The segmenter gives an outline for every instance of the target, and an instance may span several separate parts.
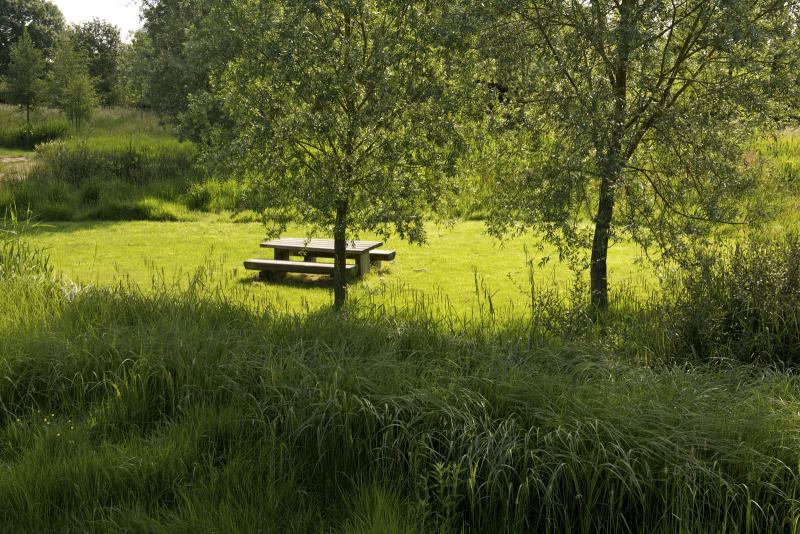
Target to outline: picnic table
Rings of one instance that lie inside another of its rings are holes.
[[[335,258],[335,245],[332,239],[282,238],[261,242],[260,247],[274,250],[274,260],[253,259],[245,261],[245,268],[253,270],[257,270],[263,273],[282,273],[291,272],[311,274],[333,274],[334,270],[333,264],[316,262],[318,258]],[[350,264],[345,268],[350,272],[357,272],[359,276],[365,276],[370,270],[371,264],[379,265],[381,261],[390,261],[394,259],[396,252],[377,249],[384,244],[380,241],[348,240],[346,244],[346,257],[356,260],[355,264]],[[302,257],[304,261],[291,261],[292,256]]]

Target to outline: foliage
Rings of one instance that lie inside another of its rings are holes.
[[[308,5],[281,1],[264,10],[256,2],[238,1],[220,13],[220,25],[235,21],[245,51],[215,76],[216,98],[229,121],[211,130],[210,142],[240,176],[250,176],[252,186],[251,203],[260,210],[265,208],[277,234],[285,227],[287,213],[302,212],[303,221],[333,234],[336,245],[336,306],[341,307],[345,297],[345,241],[360,231],[371,230],[387,235],[392,227],[402,236],[414,241],[424,241],[422,214],[427,207],[435,204],[443,185],[439,177],[454,170],[453,148],[459,144],[453,121],[453,96],[443,77],[445,67],[429,32],[435,9],[417,2],[381,3],[344,0],[309,9]]]
[[[65,26],[64,18],[57,6],[52,2],[45,0],[0,0],[0,78],[8,73],[8,67],[10,60],[10,52],[12,44],[18,41],[24,32],[28,32],[36,48],[42,50],[49,58],[49,53],[55,44],[57,37],[63,30]]]
[[[30,126],[30,113],[40,102],[42,96],[43,86],[42,80],[45,67],[44,59],[41,51],[36,48],[28,32],[24,31],[19,40],[11,46],[7,81],[6,79],[7,91],[6,97],[10,103],[20,105],[26,112],[26,122]]]
[[[119,99],[118,89],[119,77],[118,67],[122,46],[119,28],[110,23],[95,18],[90,21],[79,24],[72,27],[73,41],[77,49],[88,58],[89,75],[96,80],[96,89],[103,105],[108,106],[117,104]]]
[[[27,150],[33,150],[39,144],[59,139],[66,136],[69,132],[69,124],[61,120],[34,121],[31,125],[23,124],[16,126],[0,127],[0,147]]]
[[[84,125],[90,119],[94,110],[99,104],[92,79],[86,74],[75,73],[68,82],[64,89],[62,97],[62,108],[65,114],[77,131]]]
[[[209,88],[209,75],[212,70],[222,65],[241,51],[238,32],[214,24],[216,13],[227,7],[211,0],[142,0],[144,29],[150,41],[153,53],[149,69],[149,102],[153,109],[163,116],[184,124],[182,133],[191,139],[197,140],[201,132],[196,129],[196,109],[189,120],[179,120],[189,110],[189,95],[204,95]],[[207,109],[203,112],[214,116],[217,110]]]
[[[67,86],[74,76],[83,76],[88,74],[88,57],[76,48],[74,37],[72,31],[65,31],[58,38],[53,51],[53,61],[48,72],[48,91],[49,103],[63,110],[65,105],[64,94]]]
[[[699,252],[694,260],[694,267],[680,272],[680,291],[675,294],[671,309],[680,351],[695,354],[699,359],[728,358],[744,362],[753,362],[797,366],[800,353],[800,239],[795,233],[782,238],[770,240],[751,238],[732,249],[715,249]]]
[[[150,37],[143,31],[139,31],[133,37],[131,43],[123,45],[120,53],[119,64],[119,90],[121,102],[126,105],[142,110],[151,108],[151,83],[153,76],[153,64],[155,53]]]
[[[518,164],[498,167],[491,228],[498,234],[512,228],[533,226],[540,229],[567,254],[591,250],[591,290],[596,306],[606,307],[608,287],[606,265],[609,243],[628,235],[646,247],[658,246],[665,255],[682,253],[686,239],[694,240],[711,231],[715,223],[746,221],[747,205],[740,200],[757,175],[742,155],[756,131],[787,115],[785,96],[794,95],[798,60],[798,3],[766,0],[666,2],[662,1],[532,2],[521,0],[486,4],[489,22],[477,28],[478,44],[486,59],[478,68],[508,95],[485,116],[487,126],[501,132],[500,138]],[[587,210],[593,214],[594,229],[580,223]],[[522,131],[519,141],[509,132]]]

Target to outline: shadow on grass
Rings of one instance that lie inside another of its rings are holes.
[[[243,285],[262,285],[299,288],[314,288],[333,289],[333,277],[322,275],[288,274],[280,278],[272,276],[266,278],[262,278],[257,274],[246,276],[239,279],[239,283]],[[349,284],[353,284],[355,280],[351,280]]]
[[[43,221],[32,219],[25,222],[26,226],[25,233],[29,235],[56,234],[66,234],[80,231],[104,229],[122,223],[131,221],[92,221],[70,222]]]

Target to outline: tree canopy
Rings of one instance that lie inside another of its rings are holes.
[[[538,227],[567,254],[591,249],[590,265],[592,301],[602,309],[608,305],[607,256],[613,240],[626,234],[646,247],[657,245],[662,252],[676,254],[688,240],[707,233],[715,223],[744,221],[742,193],[754,184],[753,164],[743,155],[754,133],[765,127],[774,128],[786,114],[783,97],[797,90],[789,80],[797,67],[798,2],[767,0],[596,0],[581,2],[566,0],[511,0],[488,3],[483,7],[490,23],[482,26],[479,39],[484,58],[483,68],[512,91],[508,103],[490,117],[491,124],[518,159],[519,166],[497,173],[491,228],[499,233],[518,227]]]
[[[122,45],[119,28],[108,22],[95,18],[95,19],[72,27],[74,45],[88,58],[89,73],[96,81],[96,88],[103,104],[108,105],[116,104],[118,99],[117,89],[118,81],[118,66]]]
[[[26,28],[34,45],[34,46],[48,54],[55,43],[58,35],[64,30],[65,24],[64,18],[57,6],[48,0],[0,0],[0,76],[7,74],[11,45],[17,41],[22,35]]]
[[[119,95],[122,103],[143,110],[152,107],[152,93],[150,81],[153,77],[153,62],[156,54],[149,36],[145,31],[139,31],[133,37],[130,43],[123,45],[119,60]]]
[[[210,97],[217,100],[227,119],[214,127],[210,141],[241,176],[251,176],[251,201],[264,212],[277,234],[285,228],[288,214],[305,223],[333,232],[336,244],[336,306],[341,307],[345,297],[345,242],[366,229],[385,234],[394,231],[412,241],[424,241],[423,214],[435,203],[443,187],[440,178],[452,171],[458,138],[453,122],[454,103],[444,74],[445,66],[431,38],[435,16],[429,4],[410,0],[387,3],[370,0],[292,1],[263,2],[240,0],[231,3],[219,13],[221,27],[235,27],[242,41],[241,54],[214,75]]]
[[[30,112],[39,104],[42,95],[45,64],[41,50],[37,49],[27,31],[23,31],[22,35],[18,41],[11,46],[7,84],[7,97],[10,102],[18,105],[25,109],[27,122],[30,126]]]

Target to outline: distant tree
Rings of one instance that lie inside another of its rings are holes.
[[[153,63],[155,55],[151,40],[147,33],[140,31],[133,36],[131,43],[123,45],[120,56],[119,73],[120,99],[124,104],[142,110],[152,107],[151,102],[151,87],[153,75]]]
[[[88,60],[87,56],[76,49],[73,31],[67,30],[60,35],[54,47],[52,62],[49,69],[47,81],[49,102],[56,107],[64,110],[64,93],[69,82],[77,74],[85,74],[89,73]]]
[[[69,81],[64,89],[62,101],[62,108],[65,114],[75,128],[79,130],[91,117],[94,110],[99,104],[99,100],[95,90],[92,78],[85,72],[83,73],[76,73]]]
[[[42,50],[47,58],[58,36],[63,30],[65,26],[64,18],[59,9],[52,2],[44,0],[0,0],[0,76],[6,75],[8,71],[11,45],[21,37],[26,28],[36,48]]]
[[[211,126],[214,145],[242,175],[253,176],[251,202],[266,211],[273,235],[285,230],[288,215],[333,234],[335,245],[335,306],[340,309],[346,298],[346,243],[360,231],[373,230],[387,236],[392,231],[413,242],[425,241],[423,215],[440,197],[444,184],[442,178],[453,171],[459,138],[453,124],[455,106],[444,75],[443,52],[432,40],[436,10],[434,2],[358,0],[306,1],[277,0],[268,4],[250,0],[228,2],[219,27],[235,29],[242,39],[242,52],[212,78],[213,97],[219,100],[230,122]]]
[[[96,81],[97,91],[104,105],[115,105],[117,100],[118,68],[119,58],[122,46],[119,28],[105,21],[96,18],[88,22],[73,26],[73,38],[76,48],[88,58],[89,66],[89,73]]]
[[[189,95],[197,93],[207,88],[211,66],[208,58],[194,59],[192,54],[196,47],[187,45],[192,33],[198,28],[203,27],[209,11],[213,9],[208,0],[143,0],[143,8],[144,28],[150,39],[154,53],[152,62],[151,93],[151,104],[158,113],[174,119],[187,110]]]
[[[42,51],[37,49],[27,31],[23,31],[22,35],[18,41],[11,46],[7,82],[7,97],[9,101],[22,107],[26,113],[27,124],[30,125],[30,112],[40,103],[43,87],[43,80],[45,65]]]
[[[216,100],[204,97],[212,90],[210,84],[210,73],[218,70],[242,51],[241,36],[237,30],[239,22],[235,20],[226,20],[227,28],[218,23],[226,18],[222,15],[228,8],[227,3],[213,0],[143,0],[144,30],[150,38],[153,53],[150,67],[151,71],[148,104],[159,114],[177,124],[180,134],[196,141],[201,138],[208,125],[225,119]]]
[[[79,129],[90,118],[93,111],[99,104],[99,98],[96,92],[95,83],[89,72],[89,62],[84,52],[76,48],[75,35],[72,31],[65,31],[59,38],[54,50],[53,60],[48,77],[48,93],[52,104],[62,110],[75,127]]]
[[[486,8],[491,24],[484,25],[481,46],[493,75],[513,90],[508,103],[490,119],[509,132],[509,148],[519,153],[520,168],[498,174],[491,227],[497,233],[532,226],[541,230],[567,254],[590,249],[591,301],[601,310],[608,306],[608,252],[615,238],[630,237],[647,247],[657,245],[664,254],[677,254],[688,240],[707,234],[718,223],[743,221],[743,192],[749,191],[755,177],[744,154],[755,132],[776,127],[776,120],[785,115],[782,98],[798,89],[788,81],[797,71],[798,0],[590,0],[499,0],[470,6],[477,12]]]

